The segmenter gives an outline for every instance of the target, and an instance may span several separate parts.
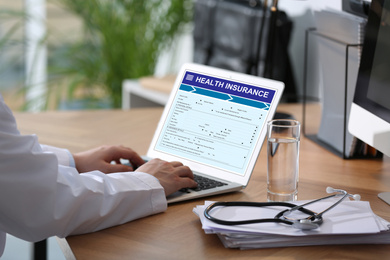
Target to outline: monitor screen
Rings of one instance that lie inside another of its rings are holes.
[[[354,99],[351,108],[349,123],[349,131],[353,135],[382,152],[386,155],[390,157],[390,0],[373,0],[372,2],[367,24],[361,60]]]

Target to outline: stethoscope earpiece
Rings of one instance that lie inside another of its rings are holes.
[[[326,191],[328,194],[336,192],[336,190],[335,189],[331,187],[328,187],[327,186]]]
[[[352,196],[355,201],[360,201],[361,197],[359,194],[355,194]]]

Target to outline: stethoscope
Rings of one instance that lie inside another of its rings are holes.
[[[344,190],[327,187],[326,190],[327,193],[337,193],[332,195],[314,200],[301,205],[297,205],[292,203],[286,202],[216,202],[208,206],[204,212],[206,218],[218,224],[227,225],[238,225],[273,222],[274,223],[284,223],[298,229],[309,230],[318,228],[323,222],[322,215],[341,203],[346,197],[351,197],[355,200],[360,200],[360,195],[356,194],[355,195],[349,194]],[[212,209],[219,207],[234,207],[232,206],[259,207],[268,207],[277,206],[288,207],[288,209],[281,211],[273,218],[254,219],[237,221],[223,220],[212,216],[211,213]],[[341,198],[329,207],[318,214],[304,207],[306,206],[323,200],[341,196]],[[308,215],[308,217],[302,218],[292,218],[288,216],[296,210]]]

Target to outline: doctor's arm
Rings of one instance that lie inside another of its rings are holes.
[[[70,235],[92,232],[120,224],[166,210],[167,206],[166,197],[165,178],[172,178],[177,181],[172,185],[177,189],[191,178],[184,177],[178,182],[176,178],[182,176],[184,167],[163,162],[163,167],[155,167],[154,162],[144,166],[144,170],[151,173],[140,172],[142,165],[137,172],[118,172],[110,174],[106,174],[98,170],[93,170],[80,174],[72,164],[73,158],[67,149],[62,149],[40,145],[36,136],[32,135],[21,135],[17,128],[16,122],[11,110],[6,106],[0,94],[0,237],[4,232],[29,241],[38,241],[51,236],[64,237]],[[81,160],[81,164],[88,161],[90,156],[101,159],[93,153]],[[108,164],[109,159],[104,151],[102,158]],[[191,177],[187,170],[185,174]]]
[[[107,163],[111,159],[107,154],[107,150],[99,156],[94,152],[84,154],[81,164],[72,166],[73,157],[66,149],[62,149],[40,145],[36,136],[32,135],[20,135],[11,111],[4,103],[0,94],[0,235],[4,232],[29,241],[38,241],[51,236],[65,237],[69,235],[87,233],[122,224],[135,219],[164,211],[167,207],[166,194],[186,185],[191,182],[191,173],[186,167],[176,163],[164,162],[156,159],[143,165],[135,172],[118,172],[110,174],[106,174],[99,170],[88,171],[80,174],[74,166],[80,166],[84,163],[94,165],[94,160],[104,161],[98,168]]]

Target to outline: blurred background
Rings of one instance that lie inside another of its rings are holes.
[[[193,36],[194,22],[194,0],[160,0],[136,1],[114,0],[110,1],[98,0],[83,1],[71,0],[1,0],[0,5],[0,90],[11,108],[17,110],[74,109],[107,108],[121,108],[122,82],[126,79],[136,79],[151,75],[159,77],[176,73],[182,62],[193,62],[194,46]],[[292,28],[288,46],[297,97],[302,95],[303,74],[304,38],[305,30],[314,25],[313,11],[328,8],[341,9],[341,0],[319,1],[279,1],[279,9],[284,11],[292,22]],[[310,66],[314,71],[308,81],[309,86],[318,84],[321,79],[315,73],[316,64],[315,51],[311,58],[314,62]],[[259,0],[247,1],[243,0],[246,4],[250,3],[261,4]],[[312,95],[318,97],[318,90],[314,89]]]

